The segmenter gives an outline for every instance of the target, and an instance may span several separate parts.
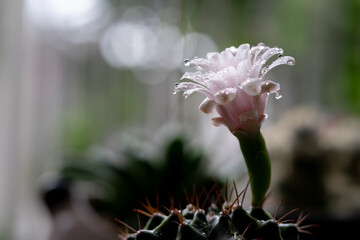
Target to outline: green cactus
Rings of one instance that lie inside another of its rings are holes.
[[[300,226],[307,216],[301,217],[295,222],[288,220],[284,220],[287,216],[296,211],[298,209],[294,209],[278,219],[272,216],[261,207],[251,209],[248,211],[243,208],[243,203],[238,200],[243,191],[237,197],[232,203],[225,201],[221,204],[218,196],[218,204],[212,203],[210,207],[206,211],[191,203],[187,205],[185,209],[175,209],[169,210],[169,215],[165,216],[161,211],[156,211],[151,214],[147,214],[150,218],[144,228],[130,234],[123,232],[120,239],[127,240],[185,240],[244,240],[249,239],[276,240],[300,240],[300,233],[311,233],[305,230],[316,225]],[[138,212],[145,213],[143,211],[139,210]]]

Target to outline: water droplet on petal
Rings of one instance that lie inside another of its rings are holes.
[[[267,66],[264,66],[261,70],[261,74],[263,75],[267,73],[269,69]]]
[[[287,62],[287,64],[291,66],[295,65],[295,60],[293,59],[289,59]]]
[[[190,67],[190,60],[189,59],[185,59],[184,61],[184,65],[188,67],[189,65]]]
[[[174,90],[172,93],[173,93],[174,95],[178,92]]]
[[[185,99],[187,99],[189,95],[189,94],[184,93],[183,95]]]
[[[280,54],[278,57],[279,58],[281,58],[285,55]]]

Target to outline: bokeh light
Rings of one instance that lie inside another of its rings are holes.
[[[142,6],[138,6],[126,10],[118,21],[107,28],[101,38],[100,45],[102,55],[111,66],[121,69],[132,69],[136,77],[142,82],[154,84],[166,80],[169,74],[173,71],[182,67],[182,63],[185,57],[203,56],[208,51],[217,51],[216,43],[207,35],[202,33],[191,33],[183,35],[178,27],[167,22],[161,21],[160,15],[148,8]],[[176,13],[176,9],[167,9],[167,11],[171,11]]]

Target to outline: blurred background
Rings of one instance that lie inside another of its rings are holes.
[[[216,1],[194,0],[145,1],[127,0],[0,0],[0,239],[26,240],[30,239],[45,240],[53,233],[56,222],[54,207],[60,199],[71,200],[77,203],[90,202],[89,208],[77,210],[86,213],[86,222],[103,221],[111,240],[118,232],[106,218],[127,216],[123,209],[137,198],[154,194],[162,183],[172,181],[168,187],[176,192],[179,183],[191,188],[194,183],[207,184],[215,179],[222,183],[227,177],[243,183],[247,177],[237,142],[226,129],[212,127],[208,117],[196,110],[203,97],[194,95],[185,100],[181,96],[172,94],[173,87],[186,69],[183,65],[184,58],[204,57],[206,53],[245,43],[255,45],[262,42],[271,47],[278,46],[284,49],[285,54],[297,59],[294,67],[283,66],[273,70],[267,77],[281,84],[283,98],[278,100],[270,96],[266,111],[269,115],[263,128],[273,163],[273,177],[270,210],[285,198],[284,209],[300,208],[319,217],[314,220],[321,221],[321,216],[350,225],[359,223],[360,195],[360,0],[309,1],[283,0],[264,1],[236,0]],[[180,172],[176,179],[169,175],[173,172]],[[149,178],[154,180],[144,186]],[[142,194],[133,196],[135,191]]]

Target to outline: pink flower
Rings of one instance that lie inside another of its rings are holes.
[[[259,130],[263,121],[266,117],[264,111],[267,100],[270,93],[275,93],[276,98],[280,98],[280,85],[270,80],[265,80],[265,76],[268,71],[277,66],[285,64],[291,66],[295,64],[294,58],[289,56],[283,56],[283,50],[277,47],[271,48],[260,42],[258,45],[250,48],[250,44],[242,44],[238,48],[232,47],[226,49],[220,53],[216,52],[211,52],[206,55],[206,58],[195,58],[192,60],[185,60],[185,66],[190,66],[199,71],[195,72],[186,72],[180,80],[187,79],[191,81],[178,83],[175,87],[174,93],[182,91],[185,98],[194,92],[198,92],[206,96],[205,100],[199,106],[200,110],[207,114],[211,113],[215,109],[220,116],[210,119],[215,126],[223,125],[227,126],[231,132],[242,131],[248,133]]]

